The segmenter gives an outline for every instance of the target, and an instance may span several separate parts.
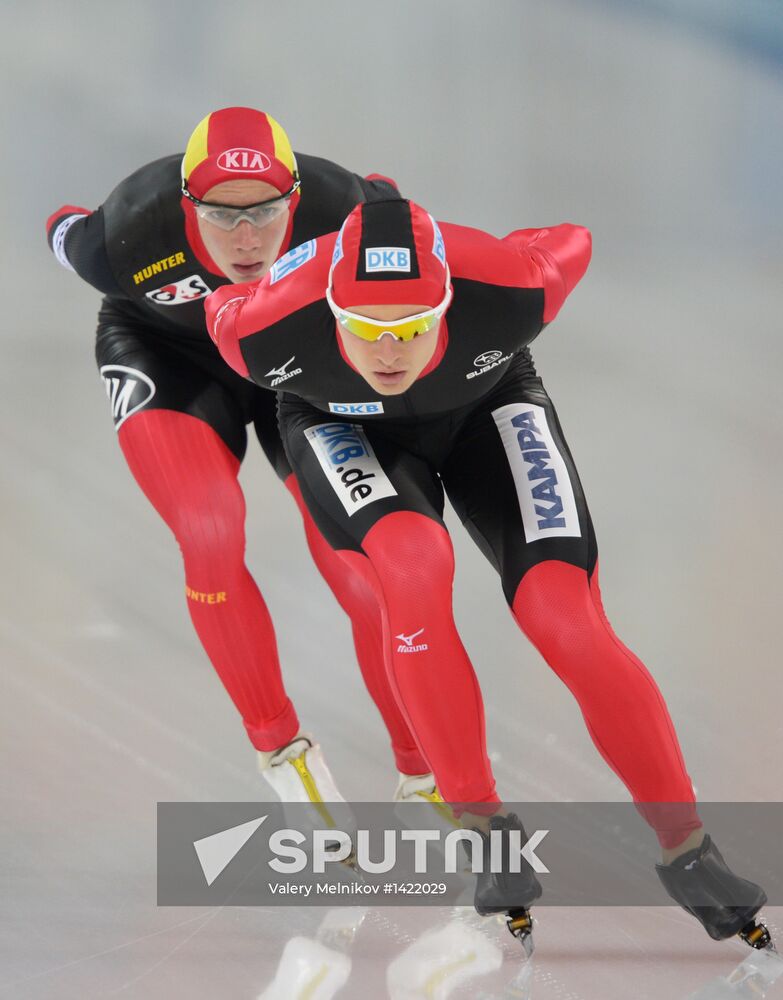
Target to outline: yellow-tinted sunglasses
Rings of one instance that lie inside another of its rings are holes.
[[[435,327],[450,305],[453,294],[448,267],[446,273],[446,291],[443,299],[436,307],[421,313],[392,321],[377,320],[351,312],[336,305],[333,299],[330,285],[326,290],[326,299],[338,323],[348,332],[366,341],[374,342],[386,333],[390,333],[395,339],[407,342],[429,331]]]

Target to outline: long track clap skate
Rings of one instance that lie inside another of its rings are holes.
[[[259,770],[283,803],[296,803],[306,807],[305,811],[294,813],[296,820],[305,818],[312,827],[342,828],[354,826],[353,814],[339,791],[325,760],[320,746],[310,734],[300,733],[292,742],[272,753],[259,752]],[[348,856],[340,862],[357,874],[358,868],[354,846]],[[340,844],[336,840],[330,849],[336,849]]]
[[[519,853],[520,847],[526,843],[528,838],[518,817],[513,813],[506,816],[496,815],[491,818],[489,835],[479,830],[483,843],[483,857],[482,872],[475,875],[477,880],[474,901],[475,908],[481,916],[500,913],[506,913],[506,924],[510,932],[521,944],[528,956],[532,955],[534,946],[532,937],[533,921],[530,911],[531,904],[541,896],[543,890],[532,868]],[[500,830],[502,850],[502,870],[498,872],[491,871],[491,833]],[[520,831],[519,846],[511,846],[510,831]],[[516,856],[512,864],[512,851]]]
[[[737,935],[753,949],[774,948],[768,928],[754,918],[767,901],[767,896],[761,887],[734,874],[728,867],[718,849],[707,834],[701,846],[682,855],[669,865],[656,864],[656,871],[667,893],[688,912],[698,919],[713,940],[723,940]]]

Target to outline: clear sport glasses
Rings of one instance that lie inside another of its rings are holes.
[[[232,231],[241,221],[247,221],[257,228],[262,228],[273,222],[288,210],[291,198],[301,184],[297,179],[291,189],[280,196],[266,201],[247,206],[228,206],[204,201],[192,195],[183,183],[182,192],[194,205],[199,218],[225,231]]]

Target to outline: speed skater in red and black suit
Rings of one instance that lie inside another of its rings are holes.
[[[481,692],[452,614],[453,550],[443,519],[444,491],[475,542],[497,570],[515,621],[576,698],[597,751],[623,782],[641,813],[656,832],[664,858],[659,870],[666,889],[681,903],[697,890],[733,879],[703,828],[678,740],[661,692],[643,664],[615,635],[604,612],[598,581],[597,544],[583,490],[556,412],[531,359],[529,344],[556,315],[587,269],[591,253],[591,233],[576,224],[515,231],[502,239],[457,225],[437,223],[422,207],[400,199],[357,206],[337,233],[310,241],[282,258],[259,285],[220,289],[206,299],[209,332],[232,368],[270,389],[277,388],[268,373],[295,352],[298,373],[280,389],[279,417],[284,444],[309,510],[326,538],[374,589],[383,608],[391,683],[445,799],[471,818],[498,812],[498,797],[486,750]],[[716,898],[712,917],[699,917],[719,938],[742,930],[765,900],[755,885],[750,905],[731,908],[729,896]]]
[[[98,316],[96,358],[105,383],[120,446],[136,482],[175,535],[184,559],[186,604],[199,639],[242,718],[264,768],[282,747],[292,759],[308,749],[308,739],[302,743],[298,717],[283,685],[272,622],[264,600],[245,563],[245,501],[237,476],[247,444],[246,424],[252,423],[265,453],[300,508],[312,556],[350,619],[362,675],[389,731],[397,767],[404,775],[420,775],[429,770],[388,686],[382,653],[380,613],[374,599],[323,539],[304,504],[279,439],[274,396],[235,374],[221,359],[205,328],[204,300],[210,291],[232,282],[262,277],[288,248],[335,230],[358,202],[397,195],[395,184],[377,174],[365,179],[325,159],[293,152],[285,131],[269,114],[235,106],[210,113],[193,131],[184,154],[170,155],[143,166],[120,183],[96,211],[66,204],[47,221],[48,240],[59,262],[105,294]],[[270,381],[280,385],[294,377],[299,361],[295,350],[276,360]],[[287,779],[275,787],[285,797],[294,794]],[[321,787],[322,798],[336,797],[335,789]]]

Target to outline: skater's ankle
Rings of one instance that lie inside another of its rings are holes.
[[[483,834],[488,835],[491,829],[491,821],[494,816],[508,816],[508,810],[500,808],[490,814],[480,814],[468,812],[463,812],[460,817],[461,826],[466,829],[473,829]]]
[[[662,848],[662,860],[663,864],[668,865],[674,862],[677,858],[690,851],[701,847],[705,834],[703,826],[691,832],[685,840],[676,846],[671,848]]]
[[[310,744],[312,741],[308,734],[299,731],[293,739],[272,750],[268,751],[257,750],[257,764],[259,771],[263,772],[269,769],[277,760],[282,751],[305,738]]]

